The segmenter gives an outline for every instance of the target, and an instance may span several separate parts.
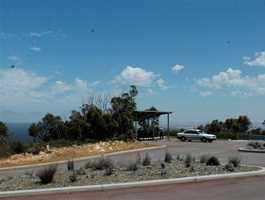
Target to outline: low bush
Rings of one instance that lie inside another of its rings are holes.
[[[105,168],[105,172],[104,175],[107,176],[111,176],[113,173],[113,166],[107,166],[109,167]]]
[[[77,180],[77,176],[74,170],[73,172],[69,177],[70,182],[76,182]]]
[[[234,169],[234,165],[231,163],[229,163],[225,165],[225,169],[230,172],[232,172],[236,169]]]
[[[67,163],[67,170],[70,171],[74,171],[75,166],[74,165],[74,161],[72,160],[68,160]]]
[[[127,171],[137,171],[138,169],[138,165],[137,161],[135,162],[130,163],[127,167]]]
[[[45,150],[45,145],[42,143],[28,143],[26,148],[27,148],[26,152],[29,153],[33,154],[34,155],[39,155],[40,152]]]
[[[86,172],[84,168],[80,168],[76,170],[76,174],[79,175],[86,175]]]
[[[10,145],[10,150],[12,153],[13,154],[20,154],[25,152],[26,150],[26,148],[24,144],[18,140],[13,140],[15,141],[10,142],[9,147]]]
[[[241,160],[239,157],[235,156],[236,157],[230,157],[228,160],[228,164],[231,164],[236,168],[240,166]]]
[[[10,150],[8,145],[4,144],[0,144],[0,150],[1,148],[0,153],[0,158],[5,158],[9,156],[10,154]]]
[[[95,170],[103,170],[109,168],[113,168],[113,162],[109,159],[107,159],[103,157],[98,160],[92,163],[92,164],[91,168]]]
[[[142,165],[145,166],[151,165],[151,158],[148,153],[146,153],[144,158],[142,162]]]
[[[93,162],[89,161],[84,165],[85,170],[86,169],[89,169],[93,167]]]
[[[211,166],[219,166],[220,164],[220,163],[217,157],[213,156],[211,156],[206,163],[206,165]]]
[[[40,180],[41,184],[47,184],[52,182],[54,178],[54,176],[57,170],[57,166],[52,166],[39,170],[36,174],[36,176],[38,176]]]
[[[189,154],[187,154],[184,160],[185,167],[187,168],[191,166],[193,159],[191,155]]]
[[[166,166],[164,163],[161,163],[161,168],[160,175],[162,176],[166,176],[167,173]]]
[[[259,142],[250,142],[246,145],[250,148],[257,149],[262,149],[263,147],[261,143]]]
[[[173,159],[172,155],[168,152],[166,152],[164,160],[164,162],[169,163],[171,163]]]
[[[207,163],[208,160],[210,156],[208,155],[202,155],[200,158],[200,163],[203,163],[201,164],[206,163]]]

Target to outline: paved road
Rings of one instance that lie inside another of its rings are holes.
[[[184,156],[188,153],[194,156],[198,157],[204,154],[208,154],[217,156],[222,162],[226,162],[229,156],[239,156],[244,164],[252,165],[265,166],[265,154],[259,153],[244,153],[238,152],[238,147],[244,147],[247,143],[247,141],[216,141],[212,143],[190,142],[181,142],[175,139],[171,139],[170,141],[166,141],[168,140],[158,142],[158,143],[167,145],[167,148],[163,149],[153,150],[148,152],[153,160],[162,160],[166,151],[170,152],[174,156],[180,155]],[[137,153],[130,153],[124,154],[112,156],[109,157],[117,164],[120,165],[126,165],[131,162],[135,160],[137,156]],[[0,171],[0,178],[6,176],[22,175],[29,171],[38,171],[39,167],[35,168],[31,168],[15,170]],[[76,168],[83,167],[87,161],[80,161],[75,163]],[[66,164],[62,164],[58,165],[58,170],[66,170]],[[140,153],[142,157],[145,155],[146,151],[143,151]]]
[[[45,195],[30,197],[3,198],[3,200],[47,200],[51,199],[56,200],[93,200],[91,199],[100,200],[168,200],[200,200],[204,199],[219,200],[265,200],[264,182],[265,184],[265,176],[263,177],[256,177],[241,179],[234,179],[204,182],[200,183],[179,184],[163,185],[165,186],[125,189],[104,191],[100,192],[85,192],[65,194],[49,195]]]
[[[66,194],[48,195],[29,197],[6,198],[9,200],[13,199],[20,200],[28,200],[33,199],[40,200],[44,200],[52,198],[54,200],[62,200],[73,199],[78,200],[89,199],[106,200],[104,199],[127,200],[146,200],[150,199],[154,200],[159,199],[168,200],[172,199],[177,200],[192,200],[203,199],[226,200],[261,200],[265,199],[265,177],[255,177],[244,179],[237,179],[223,180],[199,183],[187,184],[175,184],[157,187],[136,188],[98,192],[87,192]],[[225,162],[229,156],[237,155],[241,157],[243,163],[254,165],[265,166],[265,154],[253,153],[241,153],[237,151],[238,147],[244,147],[248,141],[217,141],[212,143],[190,142],[183,143],[176,140],[169,141],[162,141],[161,143],[167,145],[167,148],[162,150],[154,150],[149,153],[153,160],[159,160],[163,159],[166,150],[175,156],[180,155],[185,155],[188,153],[197,157],[204,154],[216,155],[221,161]],[[136,158],[136,152],[123,155],[110,156],[118,164],[126,164]],[[1,171],[0,176],[19,175],[34,169],[22,169],[24,170],[10,171]],[[83,166],[86,161],[76,163],[77,168]],[[60,170],[65,170],[67,166],[63,165],[60,165]],[[141,152],[142,157],[146,152]]]

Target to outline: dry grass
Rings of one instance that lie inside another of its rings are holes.
[[[0,168],[5,167],[19,166],[23,165],[36,164],[52,162],[66,160],[90,156],[122,151],[129,150],[137,149],[147,147],[156,146],[154,145],[137,142],[111,141],[113,142],[101,142],[94,144],[90,144],[78,146],[65,147],[59,148],[53,148],[48,152],[42,152],[38,155],[34,155],[26,153],[27,154],[17,154],[4,159],[0,159]]]

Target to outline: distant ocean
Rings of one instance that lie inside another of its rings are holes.
[[[25,142],[30,140],[31,139],[29,135],[28,134],[28,128],[30,127],[31,123],[7,123],[8,128],[11,135],[17,139],[19,139],[21,141]]]

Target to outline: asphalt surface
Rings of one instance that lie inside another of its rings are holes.
[[[164,140],[165,141],[151,142],[152,143],[165,144],[168,148],[149,151],[147,153],[151,156],[152,160],[163,160],[166,151],[171,153],[174,156],[181,155],[179,156],[184,156],[188,154],[198,157],[205,154],[214,155],[218,157],[222,162],[227,162],[227,159],[232,156],[239,156],[243,164],[262,166],[265,167],[265,154],[259,153],[246,153],[238,152],[238,147],[245,147],[248,141],[216,141],[211,143],[193,142],[181,142],[176,139],[171,139],[170,141]],[[108,157],[113,160],[117,165],[126,165],[136,159],[139,153],[135,153],[130,153],[111,156]],[[25,168],[13,170],[0,170],[0,177],[15,176],[23,175],[27,172],[34,172],[38,171],[41,167],[31,167],[29,168]],[[80,161],[75,161],[75,167],[78,168],[83,167],[88,160],[84,160]],[[66,164],[58,164],[58,170],[62,171],[67,170]],[[142,158],[146,153],[146,151],[141,151],[140,154]]]
[[[66,194],[48,195],[28,197],[5,198],[8,199],[36,199],[42,200],[52,198],[53,200],[66,199],[74,199],[78,200],[87,199],[93,199],[102,200],[108,199],[135,200],[150,199],[154,200],[159,199],[168,199],[195,200],[200,199],[229,200],[265,200],[265,176],[263,177],[255,177],[244,179],[234,179],[214,181],[200,183],[184,184],[175,184],[157,187],[134,188],[130,189],[114,190],[95,192],[86,192]],[[227,159],[231,156],[239,156],[243,164],[256,165],[265,167],[265,154],[259,153],[244,153],[238,152],[238,148],[246,145],[248,141],[216,141],[212,143],[190,142],[180,142],[174,139],[169,141],[160,141],[159,143],[168,145],[166,149],[153,150],[148,152],[153,160],[162,160],[166,151],[171,153],[173,156],[190,154],[197,157],[206,154],[217,156],[222,162],[227,162]],[[137,158],[137,153],[127,153],[129,154],[124,154],[112,156],[110,158],[119,165],[125,165]],[[20,175],[25,173],[27,171],[35,171],[35,168],[16,170],[0,171],[0,176]],[[76,163],[76,168],[81,167],[88,161],[81,161]],[[59,165],[59,170],[66,170],[66,164]],[[139,153],[143,156],[146,152],[144,151]]]
[[[136,188],[126,189],[112,190],[97,192],[85,192],[73,193],[49,195],[33,196],[24,197],[4,198],[2,199],[9,200],[50,200],[48,199],[57,200],[117,200],[185,200],[202,200],[206,199],[217,200],[265,200],[265,193],[264,189],[265,177],[250,177],[252,178],[238,179],[233,179],[213,181],[203,182],[199,183],[179,184],[175,184],[152,187]]]

